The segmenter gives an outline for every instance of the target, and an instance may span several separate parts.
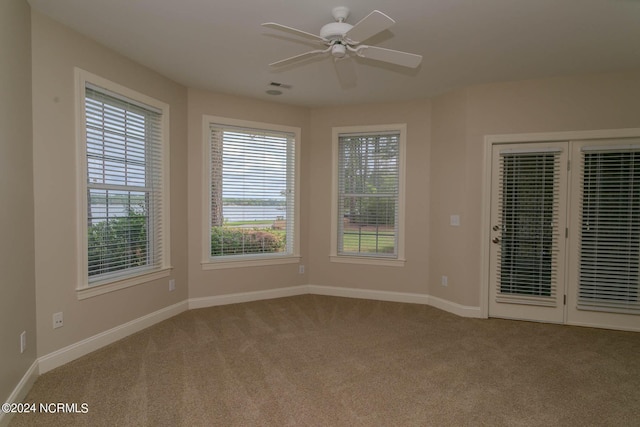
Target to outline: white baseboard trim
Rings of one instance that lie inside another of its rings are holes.
[[[362,289],[315,285],[308,285],[310,294],[377,300],[394,302],[411,303],[429,305],[462,317],[482,318],[480,307],[465,306],[425,294],[408,293]]]
[[[6,401],[8,403],[17,403],[22,401],[29,391],[39,375],[39,365],[38,360],[35,360],[26,372]],[[13,414],[0,411],[0,427],[8,426]]]
[[[310,294],[354,298],[428,305],[463,317],[472,317],[477,318],[481,317],[480,307],[465,306],[442,299],[423,294],[397,292],[318,285],[300,285],[291,287],[279,288],[269,290],[239,293],[189,299],[188,308],[193,309],[262,300],[300,295]]]
[[[183,312],[188,309],[187,301],[183,301],[151,313],[118,326],[43,356],[38,359],[39,367],[39,372],[42,374],[114,342],[146,328]]]
[[[429,296],[428,304],[434,307],[448,312],[462,317],[477,318],[485,318],[481,312],[481,307],[470,306],[466,306],[455,303],[450,301],[435,297]]]
[[[406,293],[363,289],[338,287],[332,286],[308,285],[308,293],[318,295],[322,295],[342,297],[365,299],[395,302],[422,304],[428,304],[428,295],[424,294]]]
[[[278,288],[260,291],[238,293],[213,296],[188,299],[188,309],[192,309],[203,308],[222,305],[232,304],[278,298],[308,294],[308,285],[299,285],[290,287]]]
[[[584,322],[568,322],[565,324],[572,326],[605,329],[616,330],[621,331],[640,332],[640,326],[634,327],[635,326],[617,325],[613,325],[596,323]]]

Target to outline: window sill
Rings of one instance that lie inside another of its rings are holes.
[[[232,260],[213,260],[201,262],[202,270],[211,270],[231,268],[239,268],[246,267],[263,266],[300,263],[301,256],[279,256],[280,257],[245,259],[247,258],[239,258]]]
[[[82,300],[122,289],[131,287],[169,276],[173,267],[167,267],[159,270],[113,281],[107,283],[94,285],[76,289],[76,292],[78,300]]]
[[[354,264],[360,264],[381,266],[400,267],[404,267],[406,260],[404,259],[394,259],[378,257],[366,257],[344,256],[332,255],[329,257],[331,262]]]

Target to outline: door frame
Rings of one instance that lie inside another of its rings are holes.
[[[640,128],[626,128],[622,129],[610,129],[579,131],[546,132],[538,133],[506,134],[484,135],[483,176],[481,195],[482,199],[480,253],[481,270],[480,297],[480,317],[489,318],[490,252],[491,205],[492,177],[492,152],[493,146],[499,144],[549,142],[579,140],[627,138],[640,137]],[[567,268],[565,274],[569,273]]]

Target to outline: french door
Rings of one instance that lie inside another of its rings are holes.
[[[490,251],[489,316],[496,317],[574,324],[621,329],[640,330],[640,139],[625,138],[616,140],[593,140],[541,143],[498,144],[492,146],[491,234]]]
[[[567,175],[566,171],[568,143],[559,143],[494,145],[492,155],[491,245],[490,254],[490,291],[489,316],[551,322],[564,322],[564,275]]]
[[[569,255],[568,295],[573,299],[567,306],[567,318],[569,323],[582,325],[621,329],[640,330],[640,139],[621,139],[615,140],[572,141],[572,158],[579,167],[575,171],[577,177],[571,185],[572,205],[570,220],[572,224]]]

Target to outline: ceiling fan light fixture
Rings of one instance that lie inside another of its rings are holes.
[[[343,58],[346,54],[346,48],[343,44],[337,43],[332,46],[331,53],[335,58]]]

